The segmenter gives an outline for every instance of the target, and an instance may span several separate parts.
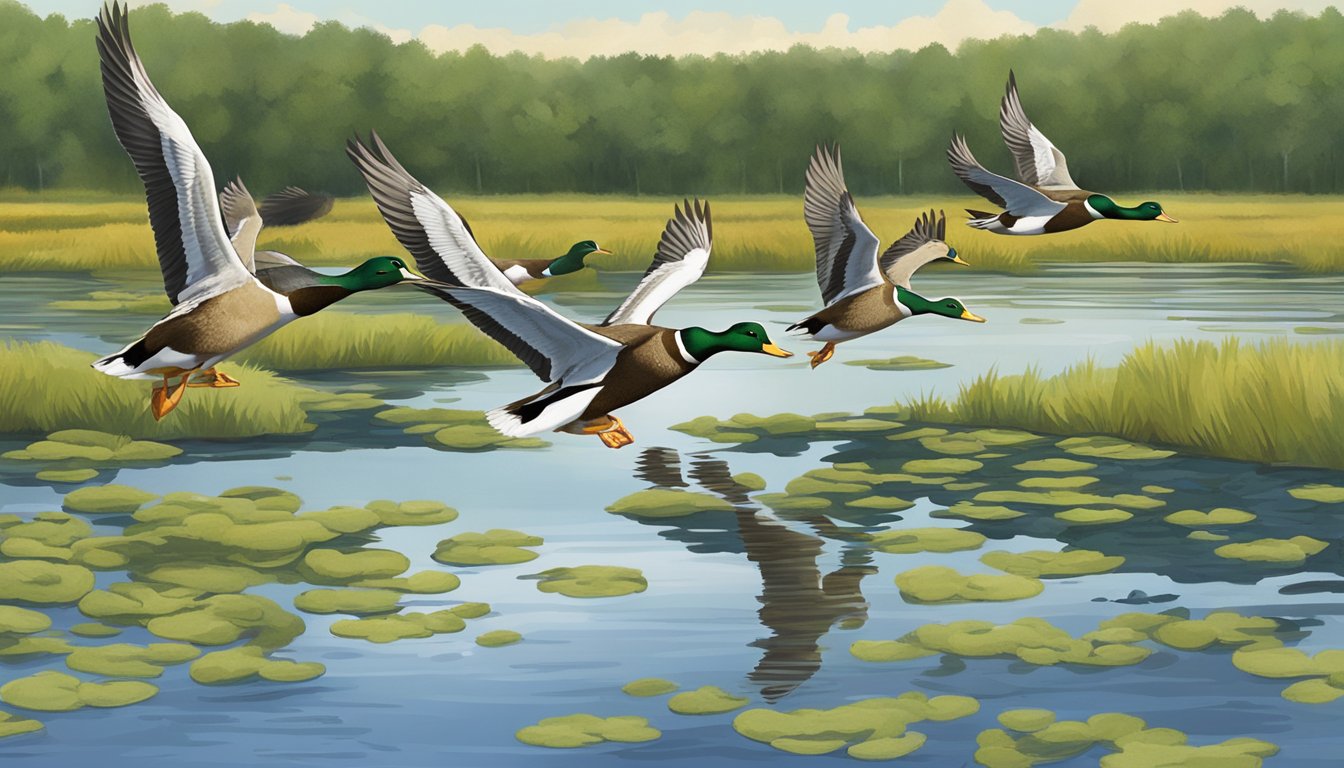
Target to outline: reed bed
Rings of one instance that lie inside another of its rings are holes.
[[[339,312],[325,312],[300,320],[242,352],[237,360],[272,370],[290,371],[345,369],[386,369],[443,366],[516,366],[520,363],[507,349],[465,323],[445,324],[426,316],[409,313],[374,315]]]
[[[1087,361],[1050,378],[1033,371],[1011,377],[991,372],[963,386],[954,402],[928,397],[909,403],[912,419],[927,422],[1003,426],[1065,435],[1106,434],[1223,458],[1344,469],[1344,341],[1297,344],[1278,339],[1252,345],[1234,338],[1219,342],[1182,340],[1167,348],[1150,342],[1134,350],[1116,367],[1101,367]]]
[[[921,209],[944,208],[952,221],[948,241],[978,269],[1022,274],[1048,262],[1240,262],[1285,263],[1310,272],[1344,271],[1344,217],[1338,216],[1339,198],[1315,196],[1249,196],[1152,193],[1181,224],[1100,222],[1080,230],[1050,236],[1011,238],[959,227],[963,207],[986,207],[970,198],[871,197],[858,201],[866,221],[885,243],[903,235]],[[643,270],[652,254],[674,201],[669,198],[568,195],[475,197],[449,194],[448,198],[468,220],[486,251],[499,258],[561,255],[573,241],[592,238],[616,253],[591,260],[598,270]],[[154,269],[153,241],[140,198],[109,198],[96,192],[41,196],[0,194],[0,271]],[[801,217],[801,199],[790,196],[715,197],[715,250],[712,270],[727,272],[807,272],[815,265],[811,241]],[[261,247],[276,248],[315,265],[352,265],[369,256],[402,252],[369,199],[341,199],[326,218],[298,227],[263,231]],[[1136,203],[1139,199],[1122,196],[1121,203]]]

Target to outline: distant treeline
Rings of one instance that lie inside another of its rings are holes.
[[[1008,70],[1015,68],[1028,114],[1067,154],[1075,179],[1093,189],[1124,192],[1148,189],[1344,192],[1344,16],[1330,8],[1315,18],[1283,12],[1263,21],[1240,9],[1211,20],[1189,12],[1152,26],[1131,26],[1111,35],[1043,30],[1029,37],[967,42],[954,54],[939,46],[874,55],[796,47],[789,52],[675,59],[630,54],[581,62],[473,51],[435,55],[418,42],[396,45],[379,33],[324,22],[300,39],[254,23],[215,24],[204,16],[155,6],[132,11],[134,40],[157,87],[186,120],[214,166],[218,180],[240,173],[256,193],[293,183],[346,195],[363,191],[358,175],[342,153],[353,131],[376,128],[403,162],[424,181],[444,190],[496,193],[569,191],[633,194],[798,192],[813,144],[838,140],[844,146],[848,181],[857,194],[947,192],[959,188],[943,157],[952,130],[964,131],[982,163],[1006,173],[1012,163],[997,134],[997,108]],[[92,21],[38,16],[12,0],[0,0],[0,186],[136,190],[133,168],[116,143],[103,105]]]

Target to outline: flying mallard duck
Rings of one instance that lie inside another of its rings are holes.
[[[1020,182],[992,173],[981,166],[971,152],[963,136],[955,133],[948,150],[948,158],[954,172],[972,190],[1005,210],[997,214],[967,209],[971,217],[968,226],[999,234],[1012,235],[1035,235],[1072,230],[1101,219],[1177,222],[1156,202],[1145,202],[1131,208],[1120,206],[1108,196],[1080,189],[1070,176],[1065,156],[1026,116],[1019,98],[1014,74],[1011,70],[1000,112],[1000,127],[1005,142],[1013,154]]]
[[[472,323],[509,349],[547,385],[541,392],[489,412],[488,421],[506,436],[526,436],[552,430],[597,435],[607,447],[618,448],[633,443],[633,437],[611,412],[641,399],[679,380],[718,352],[739,351],[787,357],[791,354],[773,344],[762,326],[753,322],[738,323],[721,332],[695,327],[672,329],[650,324],[654,314],[671,296],[703,275],[712,246],[709,204],[684,204],[668,222],[651,265],[631,295],[599,325],[576,324],[518,290],[486,256],[459,215],[449,205],[410,175],[373,133],[369,146],[353,139],[346,150],[360,170],[382,214],[402,244],[435,281],[422,284],[425,289],[460,308]]]
[[[236,387],[239,382],[214,369],[217,363],[299,317],[311,314],[355,292],[419,279],[408,271],[401,258],[375,257],[347,274],[323,278],[322,283],[287,293],[272,291],[255,278],[227,236],[215,196],[212,170],[186,125],[155,89],[131,43],[127,11],[118,2],[102,7],[97,42],[106,97],[115,133],[134,163],[145,187],[149,214],[167,295],[175,308],[129,346],[92,364],[95,369],[119,378],[163,380],[153,391],[150,408],[157,421],[177,406],[187,386]],[[170,390],[170,378],[182,379]],[[191,381],[199,371],[203,380]]]
[[[879,240],[863,221],[845,184],[839,149],[818,147],[806,172],[804,216],[815,243],[817,259],[817,277],[826,308],[786,329],[802,329],[825,345],[821,350],[809,353],[813,369],[833,357],[836,344],[876,332],[912,315],[932,314],[984,323],[984,319],[968,311],[958,299],[927,300],[910,289],[910,278],[920,267],[940,259],[966,264],[943,240],[946,220],[940,214],[935,222],[932,210],[915,221],[914,228],[878,256]]]

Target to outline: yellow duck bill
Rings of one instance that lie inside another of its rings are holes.
[[[985,323],[986,319],[973,313],[968,310],[963,310],[963,313],[959,317],[961,319],[979,323]]]
[[[794,354],[772,343],[761,346],[761,352],[772,356],[784,358],[790,357]]]
[[[1179,220],[1172,217],[1164,212],[1160,214],[1156,217],[1156,220],[1171,223],[1179,223]]]

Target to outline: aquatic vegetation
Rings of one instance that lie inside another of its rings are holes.
[[[901,554],[924,552],[952,552],[978,549],[987,540],[983,535],[972,531],[954,528],[907,528],[880,532],[872,535],[868,543],[875,549],[886,553]]]
[[[764,490],[767,486],[767,482],[758,474],[748,472],[736,474],[731,476],[733,482],[749,491],[754,492]]]
[[[707,715],[724,713],[740,709],[751,700],[746,697],[737,697],[716,686],[704,686],[695,690],[679,693],[669,699],[668,708],[674,713],[684,715]]]
[[[1174,455],[1173,451],[1161,450],[1119,439],[1105,436],[1070,437],[1055,444],[1069,453],[1093,457],[1126,460],[1142,460],[1163,458]]]
[[[113,484],[76,489],[64,497],[63,508],[72,511],[90,514],[129,514],[134,512],[159,496],[129,486]]]
[[[1037,550],[1016,553],[1001,551],[988,552],[979,559],[988,566],[1017,575],[1035,578],[1054,578],[1110,572],[1126,562],[1123,556],[1110,556],[1095,551],[1077,549],[1057,552],[1053,551]]]
[[[1313,501],[1321,503],[1344,503],[1344,487],[1335,486],[1324,484],[1312,484],[1288,490],[1288,493],[1294,498]]]
[[[944,603],[1009,601],[1030,598],[1043,591],[1043,583],[1037,579],[1014,575],[1001,575],[985,574],[963,575],[950,567],[930,565],[906,571],[897,575],[895,581],[903,599],[911,603]]]
[[[161,293],[142,293],[120,290],[90,291],[87,299],[59,300],[51,302],[47,305],[54,309],[69,311],[90,312],[111,312],[131,314],[166,315],[173,308],[166,296]]]
[[[1092,525],[1119,523],[1134,518],[1132,513],[1118,509],[1099,509],[1077,508],[1055,513],[1053,517],[1075,525]]]
[[[447,610],[461,618],[468,619],[478,618],[490,613],[491,609],[489,604],[478,602],[469,602],[459,604]]]
[[[1205,512],[1191,509],[1183,510],[1166,515],[1163,519],[1167,522],[1177,525],[1192,527],[1197,527],[1219,525],[1234,525],[1246,523],[1256,519],[1256,515],[1242,510],[1221,507]]]
[[[1093,485],[1099,482],[1099,478],[1088,476],[1055,476],[1026,478],[1017,482],[1020,487],[1027,488],[1036,488],[1060,490],[1072,490]]]
[[[245,646],[207,653],[191,665],[190,676],[197,683],[211,685],[236,683],[258,678],[275,682],[301,682],[313,679],[325,673],[325,666],[318,662],[298,662],[268,658],[264,649],[253,645]]]
[[[674,489],[655,488],[638,491],[621,498],[607,507],[606,511],[617,514],[643,518],[663,518],[680,517],[702,512],[732,512],[733,505],[719,497],[704,493]],[[764,482],[760,481],[760,487],[764,487]]]
[[[91,469],[72,469],[68,470],[41,470],[35,473],[36,479],[46,482],[75,484],[84,482],[98,476],[98,471]]]
[[[435,525],[452,521],[458,518],[458,511],[441,502],[429,500],[416,500],[397,502],[389,500],[376,500],[366,504],[366,509],[376,514],[380,523],[387,526],[416,526]]]
[[[567,597],[584,598],[613,597],[642,592],[649,586],[639,569],[615,566],[584,565],[570,568],[565,567],[552,569],[520,578],[537,580],[537,590],[548,593],[558,593]]]
[[[884,359],[849,360],[844,363],[851,366],[865,367],[871,370],[886,371],[908,371],[931,370],[951,367],[951,365],[934,360],[912,356],[898,356]]]
[[[817,419],[797,414],[784,413],[763,417],[743,413],[722,421],[712,416],[703,416],[669,427],[673,430],[723,443],[743,443],[752,442],[764,436],[775,437],[793,435],[809,435],[817,430]]]
[[[400,592],[382,589],[318,589],[302,592],[294,598],[294,606],[304,612],[318,614],[344,613],[359,616],[393,612],[399,609]]]
[[[1214,550],[1215,554],[1224,558],[1256,562],[1292,564],[1304,561],[1307,557],[1319,553],[1328,546],[1327,542],[1300,535],[1287,539],[1266,538],[1247,542],[1232,543],[1221,546]]]
[[[479,635],[475,640],[476,644],[483,647],[500,647],[517,643],[523,639],[521,634],[515,631],[509,630],[494,630]]]
[[[829,709],[800,709],[787,712],[761,708],[747,710],[734,717],[733,728],[743,736],[792,754],[809,755],[828,754],[844,748],[849,756],[861,759],[891,759],[911,753],[923,745],[925,738],[921,733],[907,730],[908,726],[925,721],[942,722],[969,716],[979,710],[979,702],[970,697],[951,695],[928,697],[918,692],[907,692],[895,698],[870,698]]]
[[[37,462],[47,466],[57,465],[69,471],[83,470],[83,479],[89,479],[98,473],[87,474],[91,466],[112,466],[143,463],[161,462],[182,454],[182,449],[167,444],[143,440],[133,440],[128,436],[83,429],[68,429],[51,433],[46,439],[34,442],[24,448],[0,454],[0,458],[12,460]],[[43,473],[52,478],[52,471],[48,470]]]
[[[1014,465],[1017,470],[1032,472],[1068,472],[1085,471],[1097,468],[1098,464],[1059,457],[1046,458],[1048,459],[1031,460]]]
[[[374,415],[374,420],[402,427],[404,434],[421,436],[426,444],[437,449],[460,451],[483,451],[501,448],[510,449],[526,449],[546,447],[551,443],[534,437],[522,438],[506,437],[487,424],[484,411],[439,408],[419,409],[404,407],[396,407],[380,411]]]
[[[948,653],[966,657],[991,657],[1014,656],[1027,663],[1044,666],[1064,663],[1091,666],[1124,666],[1138,663],[1152,654],[1149,649],[1124,642],[1114,642],[1107,638],[1096,639],[1076,638],[1040,618],[1022,618],[1008,624],[996,625],[991,622],[972,620],[922,626],[895,641],[867,641],[862,647],[851,646],[851,653],[860,659],[872,661],[901,661],[938,653]]]
[[[914,420],[936,423],[1004,425],[1063,435],[1096,433],[1114,436],[1109,444],[1094,438],[1070,438],[1062,446],[1071,453],[1109,458],[1150,459],[1170,454],[1125,441],[1177,447],[1188,452],[1261,462],[1344,468],[1344,401],[1337,393],[1344,390],[1344,341],[1297,344],[1278,339],[1250,345],[1234,338],[1220,342],[1182,340],[1167,348],[1151,342],[1135,349],[1116,367],[1102,367],[1088,361],[1055,376],[1044,377],[1034,370],[1018,376],[985,375],[962,387],[955,403],[929,398],[907,404]],[[1198,398],[1170,397],[1171,392],[1188,392],[1191,380],[1201,382]]]
[[[436,634],[461,632],[466,626],[463,617],[450,610],[442,610],[429,613],[400,613],[372,618],[349,619],[335,622],[330,629],[332,634],[341,637],[367,640],[376,643],[386,643],[402,639],[431,637]]]
[[[1308,677],[1292,684],[1282,691],[1283,698],[1299,703],[1318,704],[1329,703],[1344,695],[1344,652],[1337,650],[1325,650],[1311,656],[1296,648],[1258,648],[1248,647],[1236,651],[1233,655],[1233,663],[1238,669],[1253,675],[1270,678]]]
[[[1164,502],[1145,496],[1124,493],[1110,496],[1065,490],[1032,491],[1012,490],[993,490],[979,493],[973,498],[977,501],[992,502],[1011,502],[1057,506],[1108,505],[1143,510],[1163,506]]]
[[[0,687],[0,700],[9,705],[26,709],[53,712],[66,712],[88,707],[108,708],[125,706],[145,701],[158,693],[157,686],[140,681],[84,682],[73,676],[58,672],[47,670],[25,677],[13,679]]]
[[[455,366],[516,366],[521,364],[508,350],[466,323],[442,323],[427,315],[410,313],[380,314],[357,314],[338,311],[323,312],[295,323],[253,345],[236,356],[239,361],[277,371],[349,369],[394,369]]]
[[[0,563],[0,593],[7,599],[30,603],[55,604],[76,602],[90,592],[94,585],[94,575],[90,570],[78,565],[52,563],[39,560],[23,559]]]
[[[679,687],[676,683],[660,678],[642,678],[629,682],[620,689],[628,695],[638,697],[649,697],[662,695],[676,691]]]
[[[576,714],[560,717],[545,718],[534,725],[522,728],[514,734],[518,741],[528,745],[555,748],[574,748],[609,742],[638,743],[656,740],[662,735],[660,731],[649,726],[646,718],[631,716],[620,716],[604,718],[586,714]]]
[[[99,646],[74,648],[66,657],[66,665],[72,670],[115,677],[135,677],[152,678],[161,676],[165,665],[178,664],[193,660],[200,655],[200,651],[192,645],[173,643],[152,643],[146,646],[119,643]]]
[[[303,568],[317,578],[318,582],[327,581],[342,583],[357,579],[384,578],[397,576],[409,568],[410,562],[406,556],[397,551],[376,549],[359,549],[348,553],[333,549],[320,548],[308,550],[303,559]]]
[[[1171,768],[1208,765],[1258,767],[1264,758],[1276,754],[1279,747],[1268,742],[1242,737],[1207,746],[1189,746],[1186,733],[1167,728],[1149,728],[1144,720],[1124,713],[1102,713],[1091,716],[1085,721],[1057,721],[1052,710],[1020,709],[1001,712],[997,720],[1008,730],[994,729],[982,731],[977,737],[976,763],[987,768],[1028,768],[1033,765],[1064,760],[1101,745],[1111,750],[1099,763],[1104,768]]]
[[[1002,506],[992,505],[983,505],[965,501],[960,501],[949,508],[933,514],[937,517],[954,517],[985,521],[994,521],[1009,520],[1025,516],[1023,512]]]
[[[968,459],[952,458],[943,458],[939,459],[918,459],[905,462],[902,467],[903,471],[915,474],[961,474],[978,470],[984,467],[983,462]]]
[[[0,739],[38,731],[44,727],[41,722],[12,713],[0,711]]]
[[[121,634],[122,629],[94,622],[83,622],[71,626],[67,630],[72,634],[80,637],[95,638],[100,638],[113,637]]]
[[[0,605],[0,633],[25,634],[31,634],[45,630],[51,626],[51,619],[42,613],[20,607]]]
[[[440,541],[431,557],[438,562],[451,565],[474,566],[523,563],[535,559],[539,554],[529,548],[543,545],[544,540],[539,537],[508,529],[492,529],[482,533],[466,532]]]

